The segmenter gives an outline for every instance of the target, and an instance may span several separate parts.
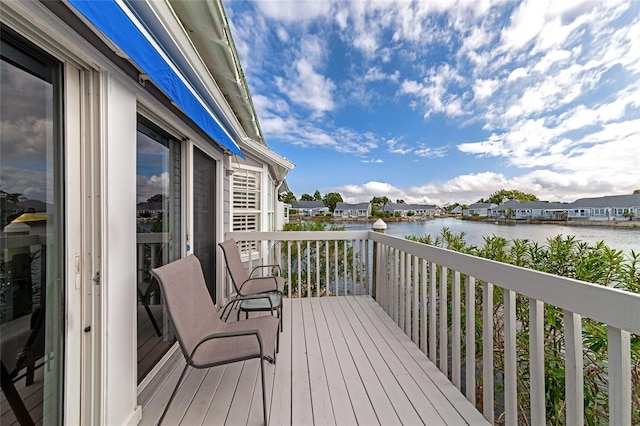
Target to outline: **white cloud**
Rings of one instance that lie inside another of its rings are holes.
[[[523,67],[518,67],[511,72],[508,77],[507,80],[509,82],[515,81],[519,79],[527,76],[528,74],[527,70]]]
[[[400,141],[404,138],[400,137],[401,138],[397,138],[391,139],[386,142],[390,153],[404,155],[412,152],[412,149],[405,144]]]
[[[136,186],[137,202],[143,202],[157,194],[162,194],[167,195],[167,190],[169,186],[169,176],[168,172],[164,172],[159,175],[147,176],[137,175],[137,182]]]
[[[397,70],[392,73],[386,73],[381,70],[380,67],[370,67],[366,72],[364,76],[364,81],[369,82],[385,81],[385,80],[397,82],[399,78],[400,74]]]
[[[263,14],[268,17],[274,19],[287,23],[306,21],[310,21],[319,17],[325,17],[331,15],[331,3],[323,1],[311,0],[281,1],[264,1],[260,0],[255,2]]]
[[[283,93],[294,103],[304,107],[311,111],[312,116],[320,116],[326,112],[334,109],[335,105],[333,98],[333,94],[336,86],[331,80],[316,72],[313,66],[313,62],[304,57],[296,61],[289,73],[288,78],[280,77],[276,77],[275,81],[278,88]],[[316,51],[311,53],[315,55]]]
[[[447,151],[446,147],[438,147],[436,148],[422,145],[414,151],[414,154],[419,157],[428,158],[440,158],[445,156]]]
[[[401,83],[399,94],[412,94],[424,107],[424,119],[435,113],[444,113],[453,117],[462,116],[465,112],[463,109],[460,97],[454,92],[449,90],[449,87],[465,82],[463,78],[457,70],[448,64],[430,68],[422,83],[410,80],[406,80]]]
[[[476,99],[480,99],[487,98],[493,95],[499,84],[497,80],[490,80],[478,79],[474,84],[473,88],[474,94]]]

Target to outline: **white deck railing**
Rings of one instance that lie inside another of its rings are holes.
[[[640,295],[484,259],[370,231],[322,231],[318,232],[228,233],[227,237],[252,244],[256,250],[246,259],[250,266],[278,263],[291,283],[286,290],[289,297],[315,297],[333,294],[371,294],[393,319],[472,403],[481,408],[483,415],[491,422],[499,420],[509,425],[521,423],[522,418],[534,425],[546,424],[545,401],[545,303],[563,310],[564,358],[565,380],[565,424],[584,424],[583,382],[585,373],[583,363],[585,353],[582,337],[582,318],[589,318],[607,326],[608,376],[603,386],[609,393],[609,424],[631,425],[632,394],[630,333],[640,334]],[[522,362],[522,348],[517,348],[516,335],[525,327],[515,312],[528,311],[528,347],[525,352],[529,384],[529,408],[518,408],[518,362]],[[497,354],[503,365],[499,370],[493,365]],[[502,347],[496,347],[494,338],[499,334]],[[481,353],[476,356],[476,341],[482,346]]]

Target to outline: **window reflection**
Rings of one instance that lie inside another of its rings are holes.
[[[137,315],[138,335],[138,382],[146,375],[167,351],[175,340],[172,334],[157,282],[151,280],[149,272],[152,268],[161,266],[180,257],[180,147],[178,142],[143,119],[138,122],[137,143],[137,286],[138,308]]]
[[[56,134],[60,117],[56,115],[57,83],[57,64],[40,56],[31,47],[21,48],[7,40],[14,38],[3,33],[0,51],[0,212],[0,347],[2,386],[0,424],[22,423],[54,424],[59,423],[62,399],[63,296],[61,259],[64,253],[61,222],[61,201],[62,188],[59,178],[59,160],[56,156],[58,140]]]

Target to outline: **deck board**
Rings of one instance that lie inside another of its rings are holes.
[[[366,295],[284,300],[284,330],[280,335],[280,349],[275,366],[265,362],[265,370],[269,421],[271,425],[440,424],[488,424],[482,416],[372,299]],[[166,424],[200,425],[257,425],[262,423],[262,396],[259,363],[256,359],[195,373],[192,369],[169,410]],[[144,389],[142,425],[155,424],[185,363],[181,358],[175,367],[164,369],[165,380],[162,384],[154,383],[155,389]]]
[[[331,409],[336,423],[347,424],[355,424],[357,423],[349,394],[339,362],[321,305],[318,299],[312,298],[309,303],[312,309],[313,318],[314,318],[318,340],[318,351],[323,369],[326,378],[331,405]]]

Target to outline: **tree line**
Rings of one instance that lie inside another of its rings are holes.
[[[516,200],[521,202],[532,201],[540,201],[536,195],[512,189],[502,189],[489,195],[489,198],[481,198],[476,202],[495,204],[499,205],[511,200]],[[343,196],[338,192],[331,192],[321,195],[320,191],[316,190],[313,195],[306,193],[301,194],[299,201],[322,201],[329,210],[333,212],[338,202],[343,202]],[[387,196],[374,196],[370,201],[372,208],[372,215],[375,216],[383,211],[384,205],[393,201]],[[280,201],[290,204],[297,199],[292,190],[279,195]],[[457,202],[442,207],[445,212],[449,213],[457,207],[467,209],[469,205],[462,203]],[[406,201],[397,198],[396,203],[400,204]]]

